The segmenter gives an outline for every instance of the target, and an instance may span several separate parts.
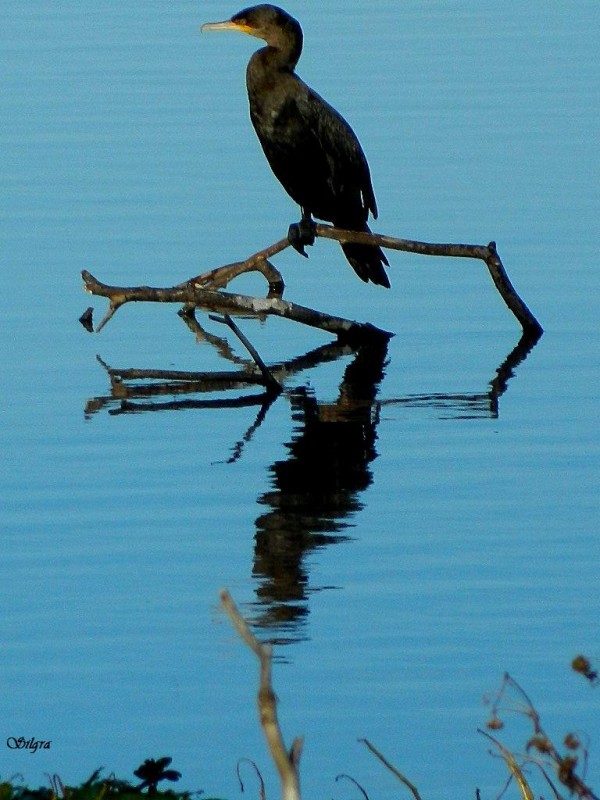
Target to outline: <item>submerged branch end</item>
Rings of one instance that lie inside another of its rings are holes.
[[[256,364],[262,375],[268,392],[278,396],[283,391],[283,387],[268,368],[265,363],[249,340],[227,313],[221,317],[213,315],[208,315],[211,320],[226,324],[230,328],[247,350]]]
[[[373,244],[384,248],[424,255],[479,259],[485,262],[496,288],[507,306],[521,325],[525,333],[539,337],[543,332],[543,328],[515,290],[499,257],[495,241],[490,241],[487,246],[471,244],[433,243],[404,239],[368,232],[358,232],[339,229],[328,225],[318,224],[314,227],[316,235],[325,238],[333,239],[341,243],[350,243]]]

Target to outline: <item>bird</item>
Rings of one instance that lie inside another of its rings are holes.
[[[202,24],[201,30],[236,30],[263,40],[267,45],[254,52],[247,65],[246,80],[251,121],[271,169],[286,191],[301,208],[302,220],[290,226],[289,236],[291,244],[305,256],[304,245],[314,243],[314,218],[330,222],[337,228],[370,233],[368,224],[369,212],[376,220],[378,211],[367,160],[356,134],[343,116],[302,80],[295,71],[303,47],[303,33],[299,22],[281,8],[270,4],[262,4],[243,9],[226,21]],[[390,265],[379,246],[342,242],[341,247],[349,263],[361,280],[389,288],[391,283],[383,266]]]

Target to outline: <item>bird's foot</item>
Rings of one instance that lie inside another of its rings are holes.
[[[313,246],[315,239],[315,235],[316,223],[309,217],[303,217],[300,222],[291,224],[288,230],[288,240],[293,248],[303,256],[308,257],[308,255],[305,251],[304,246]]]

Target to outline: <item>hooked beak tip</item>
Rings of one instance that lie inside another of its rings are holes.
[[[205,23],[201,26],[200,31],[203,32],[214,30],[220,30],[235,29],[235,24],[230,21],[224,21],[222,22],[213,22]]]

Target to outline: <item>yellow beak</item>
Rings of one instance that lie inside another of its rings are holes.
[[[249,34],[252,34],[252,29],[250,26],[240,23],[235,22],[231,20],[209,23],[202,24],[201,28],[201,32],[220,30],[234,30]]]

